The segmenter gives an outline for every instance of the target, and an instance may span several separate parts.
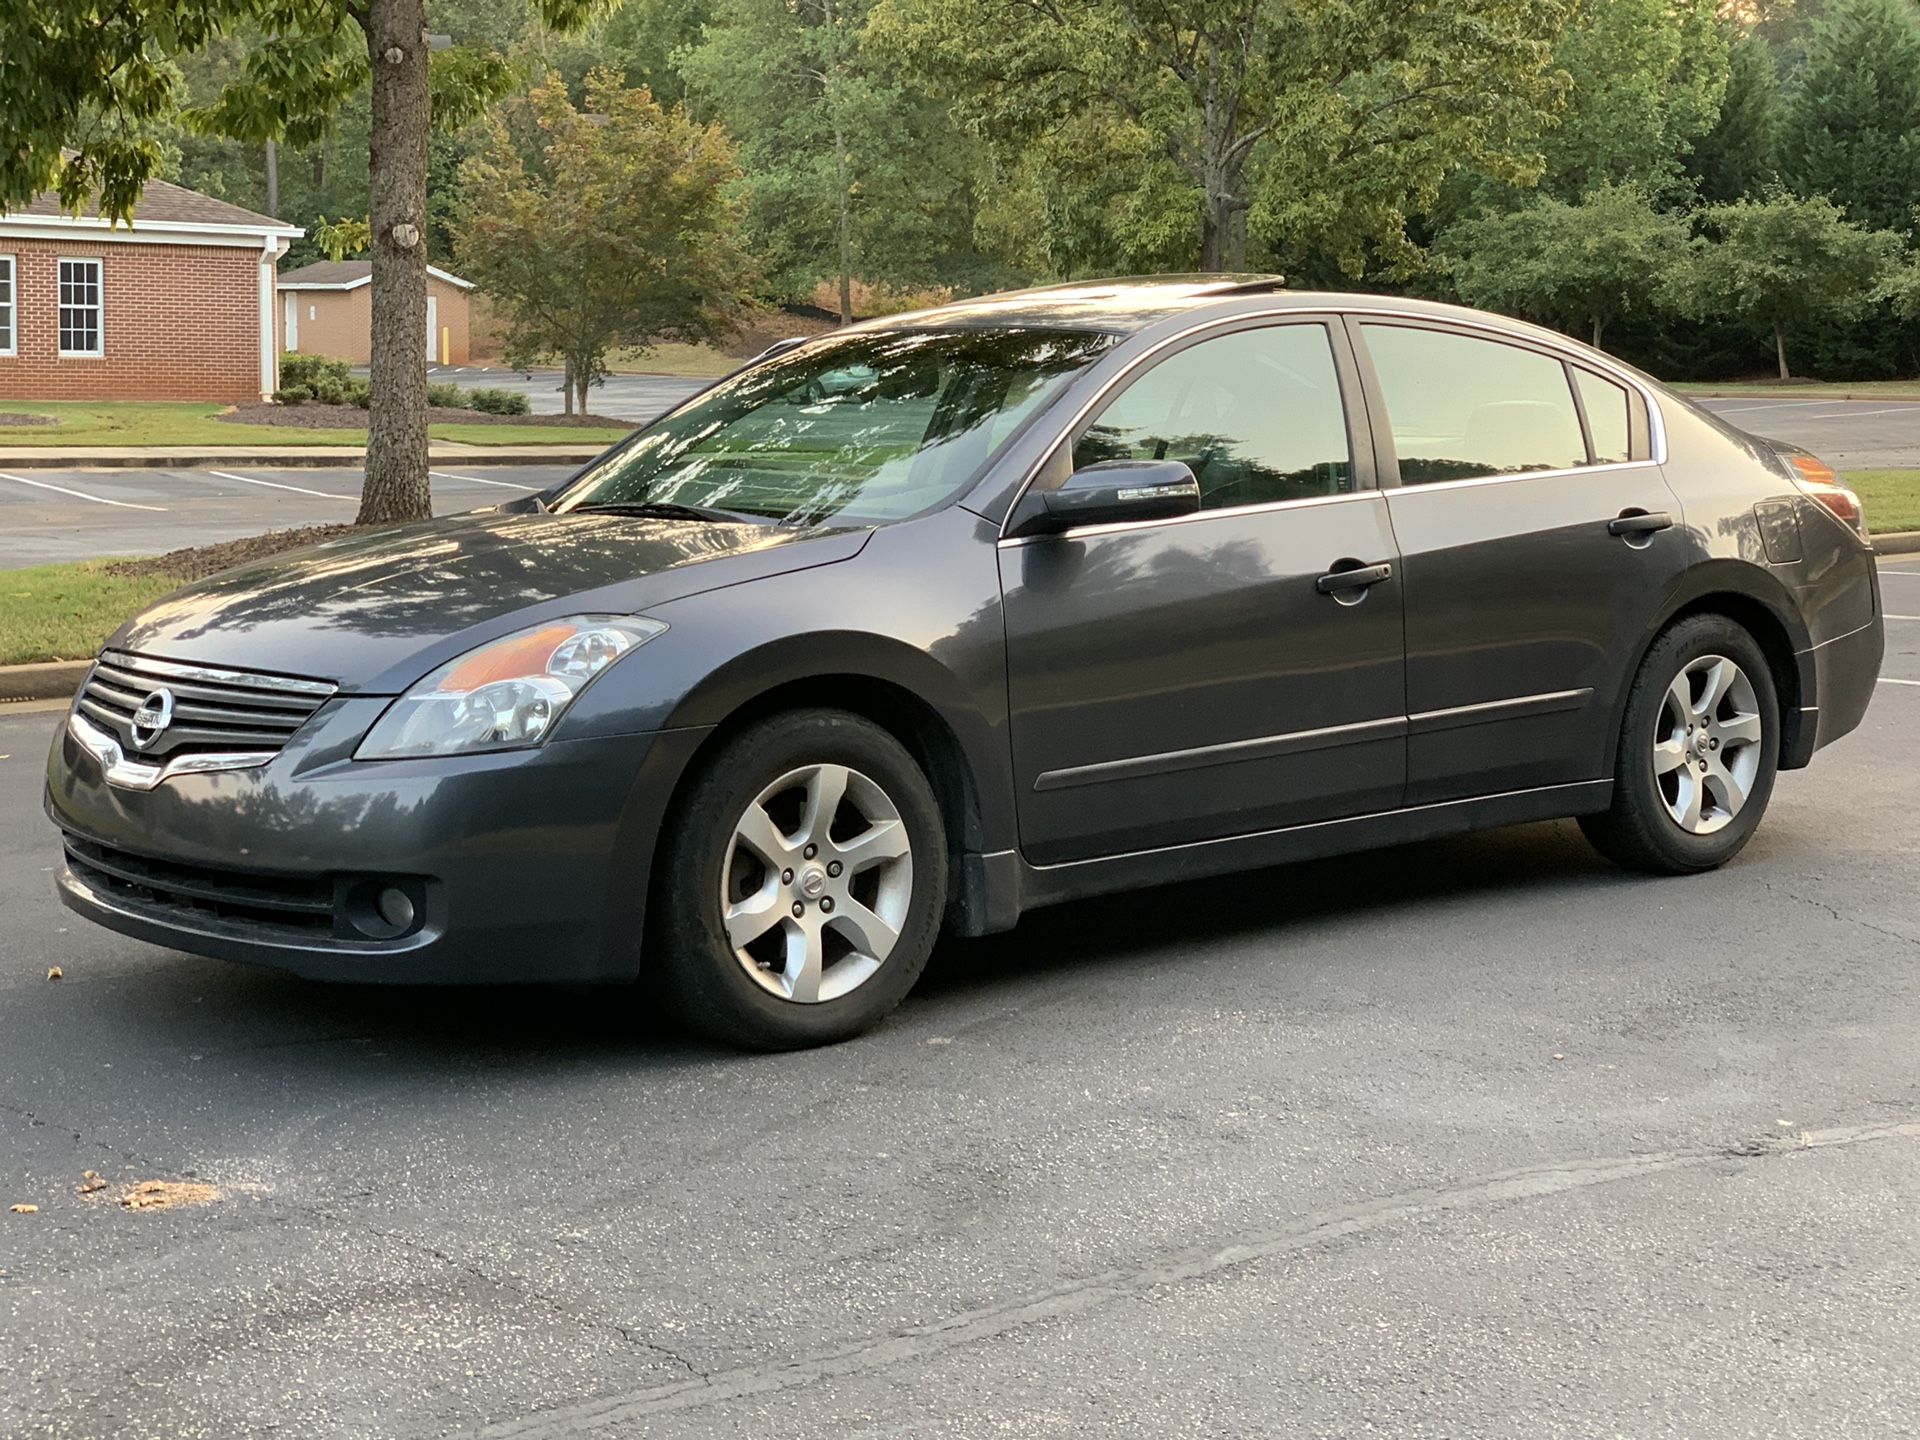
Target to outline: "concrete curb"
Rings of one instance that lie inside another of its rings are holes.
[[[352,447],[315,447],[284,451],[226,452],[196,451],[191,449],[155,450],[76,447],[64,450],[0,451],[0,470],[136,468],[172,469],[238,465],[256,468],[361,467],[365,451]],[[470,466],[549,464],[582,465],[604,453],[606,445],[586,447],[545,447],[474,449],[430,449],[429,464],[435,466],[451,465]]]
[[[1883,402],[1891,404],[1920,404],[1920,396],[1885,395],[1868,392],[1812,393],[1801,391],[1796,395],[1794,387],[1785,387],[1778,391],[1766,390],[1737,390],[1723,391],[1675,390],[1676,394],[1688,399],[1796,399],[1810,403],[1833,402]]]
[[[62,699],[69,698],[77,691],[90,665],[91,661],[59,661],[0,667],[0,703]]]
[[[1886,555],[1896,555],[1920,553],[1920,531],[1906,531],[1871,536],[1872,547],[1877,554]]]

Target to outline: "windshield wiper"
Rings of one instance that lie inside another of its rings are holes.
[[[739,512],[669,501],[581,503],[568,513],[606,513],[642,517],[694,520],[712,523],[766,523],[758,518]]]

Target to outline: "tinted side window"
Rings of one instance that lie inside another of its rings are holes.
[[[1315,323],[1243,331],[1194,344],[1152,367],[1113,398],[1073,449],[1075,469],[1111,458],[1181,459],[1194,471],[1206,510],[1343,493],[1354,488],[1354,475],[1340,388],[1327,329]]]
[[[1565,366],[1556,358],[1496,341],[1433,330],[1365,323],[1362,328],[1385,403],[1398,458],[1401,483],[1409,485],[1464,478],[1581,466],[1589,461]]]
[[[1630,396],[1626,388],[1586,370],[1575,368],[1574,373],[1582,405],[1587,419],[1595,463],[1625,461],[1630,458]]]

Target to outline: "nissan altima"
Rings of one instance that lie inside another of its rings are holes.
[[[45,800],[64,838],[63,901],[102,926],[163,945],[342,981],[615,981],[723,1040],[765,1048],[832,1042],[872,1026],[909,992],[941,933],[989,934],[1052,902],[1514,822],[1573,816],[1605,856],[1631,870],[1678,876],[1727,863],[1754,834],[1777,778],[1861,722],[1883,653],[1879,595],[1857,497],[1815,456],[1741,433],[1605,354],[1522,322],[1403,298],[1289,292],[1267,277],[1215,276],[1086,284],[1002,295],[863,325],[777,350],[668,413],[551,490],[490,510],[349,537],[212,577],[151,606],[110,638],[50,753]]]

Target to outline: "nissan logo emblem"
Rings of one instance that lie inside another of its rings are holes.
[[[175,700],[171,690],[162,688],[149,693],[132,718],[129,738],[135,749],[143,749],[150,745],[170,726],[173,716]]]

